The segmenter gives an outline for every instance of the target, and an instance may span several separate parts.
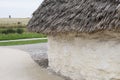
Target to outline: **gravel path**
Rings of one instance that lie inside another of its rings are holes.
[[[36,44],[30,44],[24,45],[10,46],[1,46],[3,47],[15,49],[18,49],[29,53],[33,59],[39,63],[41,63],[40,60],[41,61],[42,60],[42,64],[40,64],[43,65],[47,66],[45,65],[47,65],[47,47],[47,43],[38,43]],[[46,64],[43,64],[44,63],[46,63]],[[44,62],[43,60],[44,58]],[[44,67],[45,66],[43,66],[43,67]]]
[[[4,47],[16,49],[22,50],[26,52],[30,53],[30,55],[38,55],[42,54],[40,55],[44,54],[42,55],[47,54],[47,43],[38,43],[36,44],[30,44],[24,45],[10,46],[4,46]],[[36,57],[37,59],[37,56]]]

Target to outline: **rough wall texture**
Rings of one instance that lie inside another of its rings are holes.
[[[84,34],[80,34],[80,35],[75,33],[73,34],[60,34],[56,36],[50,36],[48,37],[49,41],[49,50],[48,54],[49,60],[49,64],[50,68],[54,70],[54,71],[63,75],[69,77],[74,80],[120,80],[120,37],[119,39],[120,34],[111,32],[102,32],[102,35],[101,33],[91,34],[93,35]]]

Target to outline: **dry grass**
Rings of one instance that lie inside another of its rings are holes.
[[[10,18],[12,19],[6,18],[0,18],[0,28],[7,28],[11,27],[9,28],[13,27],[11,28],[20,27],[25,27],[27,24],[29,20],[29,18]]]

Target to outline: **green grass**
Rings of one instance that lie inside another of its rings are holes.
[[[42,34],[34,33],[25,33],[21,34],[5,34],[7,35],[3,34],[0,34],[0,41],[5,40],[12,40],[21,39],[34,38],[45,38],[46,36]]]
[[[12,19],[6,18],[0,18],[0,41],[5,40],[12,40],[21,39],[36,38],[45,38],[46,36],[42,34],[35,33],[31,33],[27,32],[26,26],[30,18],[10,18]],[[46,40],[36,40],[26,41],[22,41],[8,42],[0,42],[0,46],[4,46],[17,45],[32,44],[36,43],[40,43],[47,42],[47,38]],[[16,29],[20,28],[24,30],[24,33],[22,34],[18,34],[16,33],[12,34],[14,33],[7,34],[3,34],[3,30],[4,31],[8,29],[11,28],[15,30],[18,30]]]
[[[0,42],[0,46],[6,46],[19,45],[32,44],[39,43],[43,43],[47,42],[47,39],[43,39],[45,40],[37,40],[25,41],[21,41],[9,42]]]

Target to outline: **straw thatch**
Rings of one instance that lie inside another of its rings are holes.
[[[33,17],[32,18],[29,22],[28,27],[29,31],[38,32],[47,34],[51,33],[68,32],[91,32],[103,30],[118,30],[120,26],[120,0],[44,0],[43,2],[37,10],[33,13]]]

